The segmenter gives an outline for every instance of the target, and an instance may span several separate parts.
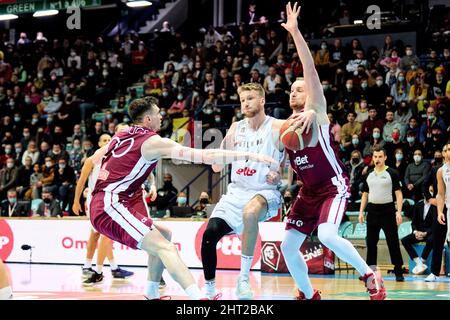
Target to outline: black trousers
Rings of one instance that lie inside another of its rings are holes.
[[[432,250],[433,250],[432,254],[431,271],[435,276],[439,276],[441,268],[443,250],[446,238],[447,230],[447,225],[441,225],[437,220],[437,215],[436,213],[434,218],[433,216],[433,223],[432,227],[433,241]],[[444,213],[446,216],[446,209],[444,209]]]
[[[417,240],[414,234],[412,233],[401,239],[401,241],[410,258],[414,259],[418,257],[418,255],[416,251],[413,246],[413,244],[418,243],[423,241],[425,240]],[[426,245],[421,255],[421,258],[425,260],[427,259],[432,249],[433,243],[433,238],[432,233],[425,238],[426,244]]]
[[[401,254],[396,221],[394,204],[392,202],[392,206],[380,205],[382,206],[372,205],[369,204],[367,211],[368,211],[367,218],[367,234],[366,238],[367,250],[367,262],[369,266],[377,265],[377,246],[379,239],[379,234],[381,229],[384,231],[392,263],[394,266],[394,272],[402,272],[403,262]]]

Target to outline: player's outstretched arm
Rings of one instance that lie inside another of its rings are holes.
[[[265,155],[247,152],[243,152],[217,149],[195,149],[183,146],[167,138],[162,138],[156,135],[147,139],[142,146],[142,153],[145,158],[149,160],[156,160],[160,158],[170,158],[178,160],[189,161],[195,163],[203,163],[212,165],[214,164],[225,165],[238,160],[251,160],[265,163],[278,170],[279,163],[274,159]]]
[[[236,128],[236,122],[231,125],[231,126],[227,132],[226,136],[224,138],[221,143],[220,148],[220,149],[229,150],[233,150],[234,148],[234,139]],[[224,166],[222,165],[215,164],[211,166],[214,172],[218,172],[222,171]]]
[[[290,1],[286,6],[287,22],[281,24],[292,36],[303,67],[305,85],[305,89],[309,102],[305,105],[305,109],[314,108],[317,112],[326,113],[326,102],[320,80],[316,70],[313,58],[307,44],[298,28],[297,20],[300,12],[300,7],[296,2],[292,8]]]
[[[78,180],[76,186],[74,200],[72,208],[74,214],[79,215],[80,210],[81,212],[80,198],[89,175],[91,173],[94,166],[91,158],[90,156],[85,162],[82,168],[79,179]]]

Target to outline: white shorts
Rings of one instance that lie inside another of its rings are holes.
[[[220,200],[215,207],[210,217],[211,218],[220,218],[227,222],[227,223],[233,230],[236,234],[241,235],[244,227],[242,217],[244,208],[251,199],[258,195],[262,196],[267,201],[268,209],[265,216],[261,220],[260,222],[265,221],[272,218],[278,214],[278,211],[281,206],[281,193],[277,190],[251,190],[237,189],[222,196]]]

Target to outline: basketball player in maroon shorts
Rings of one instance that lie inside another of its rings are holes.
[[[385,299],[386,294],[381,276],[369,267],[349,241],[338,236],[338,229],[347,205],[349,194],[349,180],[344,165],[336,155],[331,139],[329,122],[326,111],[326,102],[321,84],[310,51],[297,26],[297,21],[300,9],[295,2],[293,9],[290,3],[286,4],[287,22],[281,24],[293,37],[304,71],[304,80],[297,80],[291,85],[290,105],[296,114],[307,110],[315,110],[318,127],[318,141],[316,146],[297,151],[287,149],[292,167],[303,184],[288,216],[285,237],[282,243],[281,247],[287,266],[299,289],[297,299],[301,300],[312,299],[316,300],[320,299],[320,293],[312,288],[308,275],[308,268],[299,250],[306,237],[318,227],[318,237],[320,241],[340,258],[355,267],[365,284],[372,300],[378,300]]]
[[[149,256],[148,269],[148,283],[146,297],[150,299],[159,299],[159,285],[164,266],[170,274],[183,288],[191,299],[201,299],[202,295],[190,272],[179,256],[175,246],[162,235],[171,233],[166,227],[154,224],[142,207],[133,206],[142,184],[155,167],[158,160],[163,157],[200,163],[211,164],[226,164],[243,159],[263,162],[269,165],[278,166],[277,162],[271,158],[260,154],[213,149],[202,150],[185,147],[169,139],[160,137],[156,132],[160,129],[161,117],[156,98],[148,97],[134,100],[129,107],[129,114],[135,124],[117,133],[106,147],[106,152],[100,148],[94,155],[92,161],[96,163],[101,160],[101,167],[92,196],[90,208],[90,217],[93,227],[102,234],[113,240],[135,249],[141,249],[147,252]]]

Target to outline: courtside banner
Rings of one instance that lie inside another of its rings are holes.
[[[89,220],[63,219],[0,219],[0,258],[9,262],[28,262],[43,263],[83,264],[85,259],[87,243],[90,233],[90,224]],[[157,221],[156,223],[167,226],[172,232],[172,241],[179,251],[181,257],[189,268],[201,268],[201,241],[207,223],[203,221]],[[224,237],[217,245],[218,263],[218,269],[240,269],[241,241],[235,234]],[[132,249],[119,243],[115,242],[114,247],[115,260],[121,265],[138,266],[147,266],[147,256],[145,252]],[[284,224],[280,223],[269,222],[260,224],[260,235],[257,242],[254,261],[252,266],[252,270],[260,270],[261,264],[261,241],[264,235],[268,236],[268,241],[273,240],[274,234],[280,235],[275,240],[282,240],[284,229]],[[31,251],[22,249],[23,245],[32,246]]]

